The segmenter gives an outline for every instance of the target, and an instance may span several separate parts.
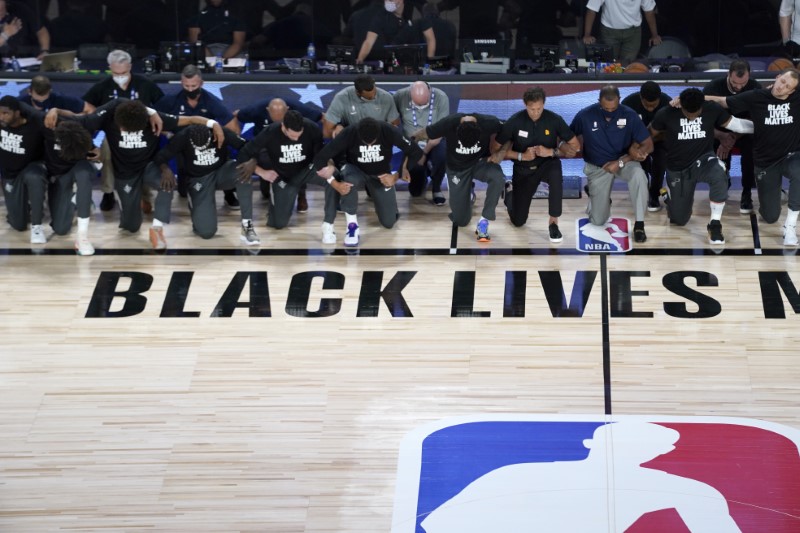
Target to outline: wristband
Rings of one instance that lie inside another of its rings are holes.
[[[3,31],[4,32],[0,32],[0,37],[4,37],[2,38],[7,41],[10,37],[7,33]]]
[[[146,107],[148,116],[152,116],[156,114],[157,112],[157,111],[149,107]]]
[[[517,160],[521,162],[522,160],[522,154],[523,156],[522,152],[518,152],[517,159]]]
[[[328,184],[331,184],[334,180],[335,178],[332,176],[330,177],[326,180]]]
[[[215,120],[211,119],[207,121],[206,126],[209,128],[213,128],[216,123],[217,125],[217,122]]]

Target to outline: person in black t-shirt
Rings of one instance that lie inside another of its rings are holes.
[[[323,226],[323,243],[331,244],[336,242],[333,224],[336,214],[336,192],[349,192],[344,183],[330,180],[330,187],[312,168],[314,157],[322,148],[322,132],[317,124],[302,116],[298,111],[291,110],[285,112],[281,122],[273,123],[261,132],[239,152],[240,172],[250,175],[254,172],[257,164],[261,166],[263,170],[258,174],[264,182],[272,185],[272,203],[269,210],[267,221],[267,226],[279,229],[287,227],[298,192],[310,183],[325,187],[325,212]]]
[[[662,92],[660,87],[655,81],[647,81],[641,86],[640,91],[630,94],[622,100],[621,104],[629,107],[637,113],[647,127],[650,123],[658,110],[669,106],[671,98],[666,94]],[[666,151],[663,142],[654,142],[653,152],[640,164],[649,178],[649,199],[647,209],[651,212],[659,211],[662,207],[659,198],[666,168]]]
[[[206,10],[201,11],[188,25],[188,39],[191,44],[199,40],[206,44],[207,56],[216,56],[225,59],[235,57],[241,53],[245,45],[246,33],[246,25],[233,15],[226,0],[207,0]]]
[[[477,179],[488,184],[482,214],[475,231],[478,241],[487,242],[491,240],[488,230],[489,222],[496,219],[496,206],[503,191],[505,176],[499,164],[506,155],[502,149],[492,154],[490,149],[496,135],[501,132],[502,122],[492,115],[456,113],[438,121],[414,134],[414,138],[418,140],[444,138],[446,145],[446,171],[448,178],[449,202],[452,211],[449,216],[453,223],[460,227],[468,225],[472,217],[471,200],[473,181]]]
[[[548,207],[550,216],[548,226],[549,238],[551,242],[561,242],[563,237],[558,227],[558,219],[562,214],[563,179],[562,168],[559,157],[578,154],[580,146],[575,135],[568,127],[562,117],[544,108],[546,95],[541,87],[526,89],[522,99],[526,109],[513,114],[503,125],[503,129],[496,139],[496,145],[511,142],[510,150],[506,151],[505,158],[514,161],[511,190],[507,190],[504,200],[512,222],[517,227],[522,227],[527,221],[532,199],[540,183],[545,180],[549,185]]]
[[[424,18],[420,20],[419,25],[415,27],[411,20],[403,17],[404,0],[386,0],[384,4],[384,10],[377,12],[369,25],[366,36],[357,55],[356,63],[362,63],[369,57],[384,59],[384,45],[418,44],[423,38],[427,45],[426,57],[432,57],[436,55],[436,41],[430,20]]]
[[[729,110],[732,114],[749,113],[754,129],[753,147],[756,182],[759,199],[759,213],[768,224],[777,222],[781,213],[781,194],[782,176],[789,180],[788,212],[784,224],[784,246],[798,246],[798,239],[796,233],[797,218],[800,213],[800,94],[796,91],[800,78],[800,72],[794,69],[785,69],[779,73],[770,89],[758,89],[727,97],[706,96],[707,100],[715,101]]]
[[[142,188],[145,183],[157,192],[153,222],[149,232],[151,244],[155,250],[166,250],[166,243],[163,233],[163,223],[169,223],[174,182],[162,178],[159,167],[152,161],[159,147],[159,134],[161,129],[175,132],[178,128],[195,124],[206,125],[214,129],[215,138],[220,146],[224,138],[221,127],[217,122],[197,116],[178,117],[148,109],[141,101],[117,99],[102,106],[89,115],[75,116],[69,111],[54,109],[48,115],[72,117],[90,131],[103,130],[107,138],[116,177],[114,185],[120,202],[121,213],[119,227],[133,233],[139,231],[142,221],[141,200]]]
[[[47,174],[43,161],[43,135],[41,126],[22,115],[19,101],[13,96],[7,95],[0,98],[0,173],[7,214],[7,220],[13,229],[23,232],[31,222],[31,232],[30,243],[35,244],[43,244],[47,241],[42,225]]]
[[[660,110],[648,127],[654,139],[661,138],[667,151],[667,182],[669,189],[669,199],[666,204],[670,222],[677,225],[685,225],[691,217],[695,189],[698,182],[708,183],[711,214],[711,219],[707,227],[710,244],[725,244],[722,232],[721,218],[727,196],[727,185],[728,177],[724,164],[713,152],[714,128],[724,128],[741,133],[753,133],[752,122],[734,117],[716,103],[705,101],[702,92],[695,88],[688,88],[680,93],[680,108],[667,107]]]
[[[259,245],[260,241],[252,223],[252,199],[250,175],[243,178],[237,174],[236,161],[228,160],[229,148],[240,149],[245,145],[246,141],[227,128],[223,128],[224,140],[222,146],[215,144],[207,126],[194,124],[180,131],[170,141],[154,158],[154,163],[160,167],[162,182],[172,183],[168,188],[173,188],[176,182],[174,173],[168,164],[169,160],[178,157],[182,162],[183,179],[187,179],[187,190],[191,200],[191,212],[193,231],[203,239],[211,239],[217,232],[217,218],[215,196],[217,190],[226,191],[236,189],[241,199],[241,241],[247,245]]]
[[[346,216],[347,231],[344,240],[345,246],[357,246],[361,237],[357,219],[358,193],[360,186],[365,186],[375,205],[375,210],[382,227],[392,228],[399,217],[397,206],[395,185],[399,177],[397,172],[392,173],[390,167],[393,147],[399,148],[409,160],[409,165],[414,167],[422,157],[422,149],[402,135],[393,125],[369,117],[361,119],[356,125],[346,127],[314,157],[313,169],[331,184],[336,168],[329,161],[338,162],[344,186],[337,189],[341,195],[341,206]]]
[[[83,96],[83,100],[96,108],[118,98],[125,98],[133,100],[140,100],[145,106],[152,106],[165,95],[154,82],[143,76],[131,73],[132,61],[130,54],[122,50],[114,50],[107,55],[107,60],[111,74],[93,85]],[[115,202],[113,193],[114,187],[114,176],[108,144],[105,139],[101,146],[100,155],[100,161],[103,165],[101,172],[101,190],[104,194],[100,204],[100,210],[107,211],[113,209]],[[150,213],[147,202],[143,207]]]
[[[717,155],[725,162],[726,168],[730,171],[731,159],[731,151],[734,147],[739,148],[742,177],[742,190],[740,202],[740,213],[749,215],[753,210],[751,190],[755,185],[753,154],[753,137],[749,135],[741,136],[733,132],[718,130],[715,133],[715,147]],[[713,96],[726,97],[761,88],[760,83],[750,77],[750,63],[745,59],[736,59],[731,62],[727,76],[709,81],[702,90],[704,94]],[[745,112],[734,116],[747,119],[751,117]]]

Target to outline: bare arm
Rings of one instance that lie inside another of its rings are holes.
[[[329,121],[325,118],[323,118],[323,138],[330,139],[335,138],[338,134],[344,127],[340,124],[335,124]]]
[[[423,32],[423,35],[427,44],[427,57],[434,57],[436,53],[436,39],[432,28],[429,28]]]
[[[644,16],[650,30],[651,37],[648,44],[655,45],[662,44],[662,40],[658,33],[655,13],[652,9],[651,11],[645,11]]]
[[[782,40],[785,43],[790,40],[791,30],[791,16],[782,16],[779,18],[779,22]]]
[[[584,27],[584,31],[583,42],[586,44],[593,44],[597,40],[592,35],[592,29],[597,13],[591,9],[587,9],[585,18]]]
[[[227,47],[223,54],[224,59],[232,58],[237,56],[243,48],[245,43],[245,32],[241,31],[234,31],[233,34],[233,41],[231,45]]]
[[[239,123],[237,119],[235,117],[230,121],[224,125],[224,128],[228,129],[239,135],[241,134],[241,128]]]
[[[722,107],[728,110],[727,97],[721,96],[717,96],[705,95],[705,100],[708,101],[714,102],[718,104]]]
[[[41,52],[38,57],[40,59],[47,53],[49,52],[50,46],[50,35],[48,30],[44,25],[36,32],[37,40],[38,40]]]
[[[363,63],[371,51],[373,46],[377,39],[377,33],[370,31],[368,31],[365,39],[357,56],[356,63]]]

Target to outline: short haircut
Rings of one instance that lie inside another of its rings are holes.
[[[122,101],[116,108],[114,118],[116,124],[121,130],[128,131],[142,131],[147,127],[149,120],[148,112],[146,107],[141,101],[135,100]]]
[[[290,130],[295,132],[299,132],[303,130],[304,124],[304,120],[302,115],[298,111],[290,110],[285,113],[282,123],[286,128]]]
[[[750,73],[751,69],[749,62],[745,59],[734,59],[731,63],[729,67],[729,74],[734,74],[738,77],[742,77],[746,74]]]
[[[800,71],[794,68],[785,68],[777,75],[780,76],[789,73],[792,78],[800,84]],[[0,102],[2,101],[1,99]]]
[[[701,109],[705,101],[705,98],[703,94],[699,89],[692,87],[684,90],[680,93],[679,98],[681,106],[684,110],[690,113],[696,113]]]
[[[49,94],[52,89],[51,81],[46,76],[38,75],[32,78],[30,88],[32,93],[42,96]]]
[[[375,87],[375,80],[370,76],[366,74],[360,74],[355,78],[354,82],[354,86],[357,93],[363,93],[361,92],[372,91]]]
[[[109,65],[114,64],[126,63],[131,64],[132,60],[131,56],[127,51],[117,49],[110,52],[107,57],[107,61]]]
[[[528,88],[523,95],[523,101],[526,105],[531,102],[536,102],[540,101],[544,103],[546,99],[546,95],[544,89],[538,86],[536,87]]]
[[[471,147],[477,145],[480,139],[481,133],[480,127],[476,121],[462,121],[457,128],[457,138],[463,147]]]
[[[374,143],[378,138],[381,127],[379,122],[375,119],[370,117],[366,117],[359,121],[356,127],[360,140],[364,143]]]
[[[4,95],[0,100],[0,107],[10,108],[13,111],[20,111],[20,105],[19,101],[16,97],[9,95]]]
[[[93,147],[92,138],[89,132],[82,126],[78,122],[66,120],[59,122],[54,131],[55,138],[60,148],[59,156],[66,161],[78,161],[85,160],[87,154]]]
[[[640,95],[641,99],[645,101],[650,102],[656,101],[660,99],[661,91],[659,84],[654,81],[647,81],[641,86],[640,91]]]
[[[191,143],[196,147],[206,147],[209,143],[211,137],[211,133],[208,127],[203,125],[194,124],[187,127],[187,134]]]
[[[600,90],[599,96],[600,100],[605,100],[610,101],[615,100],[620,98],[619,90],[616,86],[612,85],[604,85]]]
[[[189,64],[184,67],[180,75],[186,78],[193,78],[199,76],[202,80],[202,72],[197,66],[193,64]]]

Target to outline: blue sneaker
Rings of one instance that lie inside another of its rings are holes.
[[[488,232],[488,228],[489,224],[488,220],[483,219],[478,222],[475,232],[477,236],[477,240],[480,242],[489,242],[491,239]]]
[[[357,223],[348,224],[346,233],[343,241],[345,246],[358,246],[360,237],[359,234],[359,227]]]

